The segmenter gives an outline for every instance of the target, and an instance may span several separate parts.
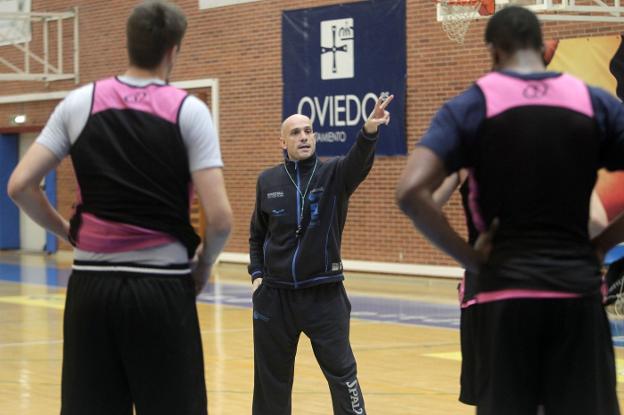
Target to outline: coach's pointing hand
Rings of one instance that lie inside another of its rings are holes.
[[[371,135],[376,134],[378,129],[379,125],[383,124],[387,125],[390,120],[390,113],[385,109],[393,99],[395,95],[391,95],[384,99],[381,97],[376,101],[375,107],[364,125],[364,129],[366,133]]]

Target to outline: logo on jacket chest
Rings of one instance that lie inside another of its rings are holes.
[[[273,192],[267,193],[267,199],[273,199],[282,198],[285,196],[283,191],[275,191]]]
[[[271,212],[273,216],[277,217],[281,216],[285,216],[286,214],[286,210],[284,209],[273,209]]]

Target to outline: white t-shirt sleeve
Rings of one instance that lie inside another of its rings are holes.
[[[93,84],[89,84],[73,91],[58,104],[36,141],[50,150],[60,161],[69,154],[71,146],[77,139],[87,122],[90,113],[93,90]]]
[[[187,150],[190,170],[192,172],[206,168],[223,167],[219,142],[219,139],[215,130],[210,112],[206,104],[194,96],[188,96],[183,103],[180,111],[179,122],[181,134]]]

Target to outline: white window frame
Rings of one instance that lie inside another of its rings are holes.
[[[199,0],[199,10],[205,9],[209,9],[227,6],[236,5],[261,1],[259,0]]]
[[[206,78],[204,79],[187,80],[172,82],[171,85],[184,90],[192,90],[202,88],[211,88],[211,101],[210,109],[216,131],[219,135],[219,80],[216,78]],[[69,94],[72,90],[63,90],[59,91],[38,93],[29,93],[14,95],[0,95],[0,105],[4,104],[27,103],[52,100],[61,100]]]

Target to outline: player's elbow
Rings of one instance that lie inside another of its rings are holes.
[[[233,216],[231,212],[227,213],[229,214],[224,214],[219,222],[218,226],[217,227],[217,232],[222,235],[227,237],[231,234],[233,227]]]
[[[395,193],[395,199],[398,206],[402,212],[411,217],[418,215],[419,207],[423,202],[421,199],[422,193],[422,189],[420,189],[416,186],[409,186],[404,183],[399,183]]]
[[[395,200],[400,209],[404,212],[409,208],[410,200],[411,202],[410,193],[411,189],[402,182],[400,182],[397,187],[395,194]]]
[[[7,193],[11,199],[17,202],[22,196],[26,191],[28,187],[28,183],[21,179],[20,175],[15,172],[11,175],[7,187]]]
[[[207,222],[207,227],[211,229],[211,233],[227,238],[230,234],[232,230],[233,226],[233,215],[231,209],[227,206],[213,213]]]

